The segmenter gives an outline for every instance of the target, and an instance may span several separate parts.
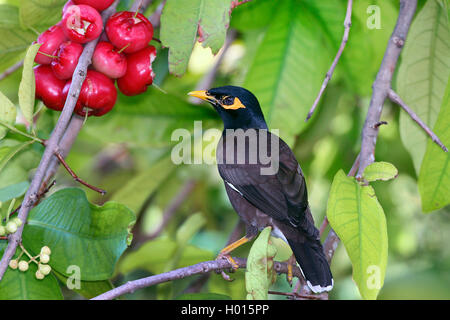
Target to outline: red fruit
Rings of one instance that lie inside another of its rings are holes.
[[[54,54],[57,57],[52,59],[51,66],[53,71],[56,77],[63,80],[71,78],[76,67],[83,50],[83,46],[78,43],[70,41],[66,41],[68,42],[63,42]]]
[[[105,10],[107,8],[115,1],[113,0],[72,0],[76,3],[74,4],[81,4],[88,5],[94,8],[99,11]]]
[[[85,43],[94,40],[101,34],[103,26],[102,18],[101,17],[97,10],[87,5],[73,5],[68,7],[64,13],[62,23],[63,21],[62,27],[65,34],[70,40],[80,43]]]
[[[80,94],[74,112],[81,116],[85,116],[87,111],[89,116],[93,115],[98,116],[104,115],[112,109],[116,101],[117,95],[117,91],[112,80],[101,73],[93,70],[88,70],[86,78],[82,86]],[[66,97],[70,88],[71,80],[64,86],[63,95]]]
[[[152,84],[155,75],[152,69],[152,63],[156,57],[156,48],[150,45],[149,47],[127,56],[127,70],[125,75],[117,80],[119,89],[124,95],[131,96],[145,92],[148,86]]]
[[[55,77],[54,73],[49,65],[40,65],[35,67],[34,68],[35,79],[36,87],[35,96],[42,101],[48,108],[59,111],[63,109],[65,101],[65,97],[63,94],[63,90],[66,82]]]
[[[35,62],[41,64],[51,64],[52,58],[40,53],[44,53],[48,55],[52,55],[55,50],[59,47],[61,43],[67,40],[62,28],[59,24],[51,27],[47,30],[42,33],[37,39],[37,43],[41,44],[39,51],[35,58]]]
[[[111,43],[107,42],[99,42],[94,52],[92,61],[95,69],[100,72],[113,79],[119,78],[124,76],[126,72],[127,66],[127,62],[126,58],[124,54],[117,51]]]
[[[151,40],[153,35],[153,26],[146,17],[139,13],[137,15],[133,12],[123,11],[115,14],[106,22],[106,33],[111,43],[117,48],[121,49],[128,45],[128,47],[123,51],[128,54],[136,52],[146,47]]]

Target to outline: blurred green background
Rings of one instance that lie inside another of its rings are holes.
[[[117,285],[129,280],[214,258],[227,241],[239,218],[229,203],[215,165],[173,165],[169,158],[172,146],[178,142],[170,139],[175,128],[193,129],[194,120],[203,120],[203,129],[213,128],[222,129],[220,120],[204,106],[197,106],[199,111],[183,112],[188,100],[186,93],[194,89],[215,64],[217,57],[197,43],[190,58],[187,73],[181,78],[168,73],[167,50],[158,45],[158,56],[154,64],[157,85],[168,93],[167,97],[155,87],[150,87],[146,93],[132,98],[121,96],[112,112],[101,118],[90,117],[66,160],[79,176],[108,191],[104,198],[86,188],[89,199],[95,203],[116,200],[128,205],[139,214],[133,245],[127,250],[118,264],[113,283]],[[355,0],[350,39],[333,77],[313,118],[306,125],[304,119],[339,45],[343,30],[346,1],[325,1],[324,6],[337,2],[339,10],[327,10],[311,0],[300,4],[309,8],[307,22],[299,27],[314,31],[310,36],[318,35],[316,47],[299,49],[306,51],[311,50],[315,60],[304,62],[313,69],[299,67],[293,81],[298,84],[309,83],[295,90],[304,91],[292,105],[299,105],[299,110],[290,110],[288,128],[283,132],[283,114],[275,122],[281,129],[281,137],[290,143],[306,176],[313,215],[318,227],[324,218],[329,189],[335,173],[341,168],[348,173],[360,149],[360,134],[370,100],[372,84],[397,17],[398,1]],[[381,118],[389,123],[381,127],[376,150],[376,159],[393,163],[399,170],[399,176],[392,181],[373,184],[387,219],[389,242],[389,257],[384,286],[379,295],[379,299],[450,299],[450,207],[428,214],[422,213],[416,172],[409,154],[401,142],[399,131],[399,107],[386,103]],[[230,30],[237,31],[232,43],[225,53],[213,86],[229,84],[256,87],[256,96],[262,90],[249,74],[256,58],[260,67],[265,68],[260,46],[265,45],[264,52],[272,50],[271,43],[278,40],[264,41],[267,32],[283,24],[279,3],[284,1],[256,0],[233,10]],[[173,299],[187,292],[210,292],[228,295],[235,299],[246,297],[243,270],[233,273],[234,282],[226,282],[218,275],[189,278],[138,291],[128,298]],[[336,287],[330,294],[330,299],[361,299],[356,286],[352,281],[350,261],[341,243],[331,264]],[[35,146],[33,150],[22,154],[0,174],[0,187],[23,180],[38,163],[43,148]],[[146,235],[157,229],[169,204],[188,183],[194,188],[156,239],[142,242]],[[47,138],[59,114],[44,108],[37,122],[38,136]],[[0,82],[0,88],[15,104],[21,74],[20,70]],[[366,27],[367,7],[372,4],[381,6],[381,29],[371,30]],[[52,191],[77,184],[61,169],[56,178],[57,184]],[[273,290],[290,291],[284,276],[279,276]],[[236,250],[236,255],[246,257],[250,244]],[[161,2],[155,0],[146,12],[149,16]],[[67,298],[78,298],[74,292],[65,291]],[[120,8],[127,8],[132,1],[121,1]],[[271,68],[272,56],[268,54],[267,68]],[[419,11],[426,1],[419,1]],[[288,93],[288,97],[297,98],[295,94]],[[285,298],[271,295],[274,300]]]

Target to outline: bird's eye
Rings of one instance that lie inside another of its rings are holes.
[[[228,97],[224,97],[222,100],[222,104],[225,105],[233,105],[234,103],[235,98],[230,96],[226,96]]]

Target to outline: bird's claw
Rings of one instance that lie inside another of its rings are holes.
[[[216,259],[216,260],[225,259],[231,264],[231,267],[230,272],[233,272],[239,268],[239,266],[233,258],[228,254],[219,254]],[[222,269],[221,274],[225,281],[232,281],[235,279],[233,279],[227,274]]]

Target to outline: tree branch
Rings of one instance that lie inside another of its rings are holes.
[[[93,300],[111,300],[127,293],[133,292],[136,290],[166,282],[181,279],[195,275],[208,273],[212,271],[221,271],[229,269],[232,267],[231,263],[226,259],[221,259],[219,260],[207,261],[186,267],[173,270],[168,272],[139,279],[127,282],[123,285],[106,292],[92,299]],[[278,273],[286,274],[288,271],[287,263],[274,261],[274,270]],[[247,259],[233,257],[234,261],[238,264],[239,268],[246,268]],[[297,277],[302,277],[301,272],[299,268],[295,266],[293,269],[293,275]]]
[[[373,92],[368,111],[362,132],[362,138],[360,159],[360,163],[357,175],[357,178],[361,178],[365,168],[375,160],[374,152],[378,134],[378,126],[375,125],[380,122],[381,115],[384,102],[389,93],[393,74],[396,68],[397,62],[406,39],[417,5],[417,0],[401,0],[399,14],[395,28],[390,38],[379,70],[373,85]]]
[[[88,66],[90,65],[92,56],[99,38],[98,38],[86,44],[73,75],[71,84],[65,104],[57,123],[50,137],[47,141],[45,150],[35,174],[27,191],[18,214],[18,217],[25,222],[27,219],[29,211],[34,207],[38,199],[38,195],[45,177],[48,168],[55,153],[58,149],[58,145],[68,125],[80,93],[82,85],[86,76]],[[8,245],[4,252],[3,256],[0,262],[0,281],[8,268],[9,262],[15,253],[18,245],[20,243],[23,230],[25,224],[24,222],[15,233],[11,234],[8,238]],[[113,14],[119,1],[117,0],[101,14],[104,22]]]
[[[138,9],[140,13],[143,13],[146,9],[153,1],[154,0],[135,0],[135,1],[131,7],[130,10],[132,12],[136,12]]]
[[[399,105],[403,110],[407,112],[410,117],[421,127],[432,140],[434,142],[446,152],[448,152],[447,148],[433,131],[428,127],[410,107],[402,100],[398,94],[391,89],[388,92],[388,96],[392,102],[393,102]]]
[[[351,24],[351,20],[353,0],[348,0],[347,9],[345,18],[344,23],[344,34],[340,46],[332,64],[326,75],[319,92],[307,116],[305,121],[308,121],[311,117],[315,110],[333,74],[339,60],[342,54],[348,40]]]

